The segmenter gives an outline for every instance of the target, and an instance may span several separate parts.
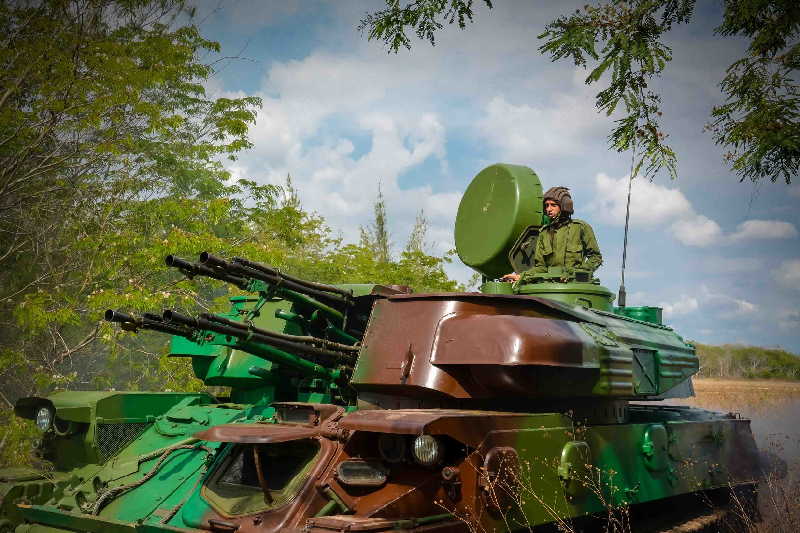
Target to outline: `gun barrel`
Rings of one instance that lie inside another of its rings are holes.
[[[137,319],[130,315],[121,312],[117,310],[109,309],[104,312],[104,320],[111,322],[118,323],[128,323],[137,324]]]
[[[360,348],[311,336],[301,336],[289,335],[270,331],[248,325],[216,315],[204,313],[200,315],[201,319],[226,325],[240,330],[243,335],[254,333],[270,339],[270,344],[295,351],[312,355],[317,355],[339,359],[348,362],[352,362]]]
[[[149,313],[145,313],[139,318],[127,314],[117,310],[107,309],[104,314],[104,319],[107,321],[121,324],[123,329],[129,330],[134,332],[139,329],[147,329],[157,331],[168,334],[187,337],[192,333],[184,328],[165,323],[159,316]]]
[[[228,269],[229,265],[227,261],[214,255],[207,251],[204,251],[199,254],[199,263],[207,266],[224,269]]]
[[[163,311],[162,316],[163,321],[182,325],[194,329],[203,329],[200,324],[199,320],[182,314],[172,310],[168,309]]]
[[[257,328],[248,327],[244,324],[208,314],[204,314],[199,318],[190,317],[171,310],[164,310],[162,316],[164,321],[189,327],[196,330],[201,329],[232,336],[241,340],[252,340],[278,348],[308,355],[320,356],[348,362],[352,362],[356,354],[322,348],[285,338],[291,336],[278,334]],[[350,351],[353,347],[346,346]]]
[[[274,269],[249,261],[238,258],[238,261],[229,262],[205,251],[200,254],[199,263],[216,271],[229,272],[236,275],[256,279],[274,286],[308,296],[320,301],[320,303],[342,308],[346,308],[353,305],[352,295],[346,291],[332,286],[310,282],[287,276]]]
[[[191,262],[170,254],[164,259],[167,266],[177,268],[186,274],[191,277],[199,275],[216,279],[230,283],[242,289],[246,289],[248,285],[248,280],[242,277],[234,275],[228,272],[216,270],[205,265]]]
[[[313,355],[326,355],[341,358],[343,354],[303,345],[299,343],[290,343],[242,328],[201,318],[192,318],[170,310],[165,310],[163,314],[165,320],[173,321],[179,324],[190,325],[194,328],[210,331],[242,340],[253,341],[267,347],[267,351],[263,347],[253,346],[253,350],[244,348],[249,352],[259,356],[293,368],[306,374],[329,378],[337,378],[340,374],[339,370],[317,364],[302,357],[285,352],[285,348]],[[316,353],[311,353],[312,349]]]
[[[350,300],[353,296],[352,291],[347,290],[331,285],[314,282],[298,278],[281,272],[277,269],[256,262],[250,261],[244,258],[234,257],[232,260],[233,263],[241,264],[249,268],[274,276],[278,276],[288,281],[313,289],[338,294]]]

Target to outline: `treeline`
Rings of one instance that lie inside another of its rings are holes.
[[[700,361],[701,369],[698,376],[708,378],[772,379],[800,380],[800,357],[785,350],[755,347],[736,344],[728,344],[717,346],[695,343]]]

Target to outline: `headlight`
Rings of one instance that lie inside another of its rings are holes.
[[[44,432],[48,431],[51,427],[53,422],[53,410],[47,407],[42,407],[37,411],[36,420],[36,425],[40,431]]]
[[[435,465],[441,461],[443,453],[443,447],[438,439],[431,435],[420,435],[414,440],[413,447],[413,455],[416,461],[421,465],[429,467]]]

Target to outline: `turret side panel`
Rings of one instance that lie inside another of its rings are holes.
[[[612,315],[584,312],[592,320],[584,320],[578,307],[555,308],[534,297],[511,297],[500,295],[442,294],[394,297],[376,302],[352,381],[358,391],[401,397],[470,399],[600,397],[626,399],[655,397],[689,379],[699,366],[693,348],[670,329]]]
[[[472,298],[468,295],[453,295],[448,299],[438,297],[389,299],[376,302],[351,383],[358,390],[405,396],[447,397],[465,399],[495,398],[505,396],[530,397],[555,396],[583,392],[589,396],[598,374],[598,352],[592,338],[581,330],[577,323],[553,315],[562,315],[527,299],[487,298]]]
[[[433,344],[430,362],[435,365],[474,364],[509,365],[543,365],[580,368],[584,366],[582,338],[577,337],[567,321],[513,314],[485,314],[464,310],[451,313],[443,317],[438,325]]]

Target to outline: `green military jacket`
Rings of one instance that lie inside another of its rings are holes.
[[[547,272],[548,267],[555,267],[560,266],[570,273],[576,270],[585,270],[591,273],[602,264],[602,256],[593,231],[589,223],[576,219],[569,219],[563,222],[556,221],[542,227],[535,248],[533,268],[527,272],[540,273]]]

